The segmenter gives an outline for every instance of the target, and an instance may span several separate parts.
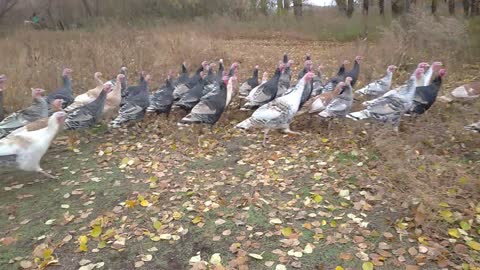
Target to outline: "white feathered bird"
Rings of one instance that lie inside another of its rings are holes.
[[[299,134],[290,130],[290,124],[298,110],[305,85],[310,82],[315,75],[314,73],[308,72],[297,84],[294,88],[296,88],[288,94],[277,98],[270,102],[261,106],[253,113],[251,117],[236,125],[237,128],[245,129],[249,129],[253,127],[259,127],[265,129],[263,144],[265,147],[266,137],[270,129],[280,129],[287,133]]]
[[[48,126],[40,129],[25,129],[24,131],[12,134],[0,140],[0,167],[18,168],[18,169],[26,171],[39,172],[51,178],[56,178],[44,171],[40,166],[40,161],[49,148],[52,141],[60,130],[63,125],[65,119],[66,113],[61,111],[62,112],[56,112],[51,116],[49,117]]]
[[[390,65],[387,69],[387,75],[382,78],[373,82],[358,90],[355,92],[362,95],[377,96],[383,95],[385,93],[390,90],[392,83],[393,74],[397,67],[393,65]]]

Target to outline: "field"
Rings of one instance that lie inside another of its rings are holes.
[[[59,176],[55,181],[26,172],[0,172],[0,269],[30,268],[38,265],[54,269],[166,269],[362,269],[479,269],[480,200],[480,142],[477,135],[463,130],[463,126],[478,120],[479,103],[436,103],[431,110],[416,119],[405,119],[397,136],[389,126],[354,122],[347,119],[335,121],[330,129],[316,116],[300,115],[294,121],[291,129],[302,133],[297,137],[272,132],[267,149],[261,146],[262,132],[245,132],[234,129],[234,125],[249,115],[238,110],[240,102],[237,98],[213,130],[197,127],[179,129],[175,124],[183,114],[178,112],[168,118],[151,115],[147,119],[124,130],[109,130],[103,124],[91,130],[60,133],[43,161],[42,168]],[[311,52],[313,61],[324,64],[329,75],[333,74],[341,61],[361,54],[364,58],[359,85],[383,75],[385,67],[393,63],[401,67],[394,81],[402,83],[421,55],[405,56],[395,50],[410,50],[406,47],[385,47],[385,40],[344,42],[286,38],[274,34],[265,38],[223,38],[166,30],[131,31],[114,28],[98,33],[73,31],[62,33],[24,30],[0,42],[3,70],[12,82],[6,90],[9,111],[29,102],[19,94],[34,86],[55,89],[61,68],[68,66],[74,70],[74,90],[79,93],[93,86],[92,73],[100,70],[109,80],[123,63],[129,68],[129,81],[135,82],[138,70],[146,70],[154,75],[153,89],[162,83],[168,70],[187,60],[192,70],[202,59],[240,62],[240,82],[248,78],[255,63],[272,74],[275,65],[285,51],[295,60],[294,75],[300,70],[306,52]],[[480,65],[454,62],[452,53],[435,54],[429,51],[424,61],[442,60],[449,70],[442,94],[479,76]]]

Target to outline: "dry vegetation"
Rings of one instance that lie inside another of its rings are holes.
[[[143,70],[150,72],[154,79],[153,88],[162,83],[169,69],[179,69],[180,62],[187,60],[191,69],[204,59],[215,60],[222,58],[228,63],[238,60],[241,64],[240,82],[248,77],[252,66],[259,63],[262,69],[271,70],[285,51],[296,61],[295,74],[301,66],[305,52],[310,51],[315,62],[324,64],[331,75],[343,59],[352,59],[356,54],[365,56],[359,85],[382,75],[389,64],[397,64],[400,68],[395,81],[402,82],[419,61],[441,60],[450,72],[441,92],[445,93],[455,86],[479,78],[479,65],[468,62],[473,59],[472,42],[467,23],[456,18],[432,17],[416,12],[405,22],[395,22],[378,30],[374,40],[368,39],[339,43],[342,37],[327,33],[341,32],[350,26],[345,19],[326,20],[325,32],[314,31],[317,26],[307,20],[294,23],[287,18],[283,22],[266,20],[272,24],[234,23],[224,18],[220,18],[177,25],[163,24],[164,28],[107,26],[92,31],[74,30],[62,32],[19,30],[0,41],[1,72],[8,75],[9,81],[6,93],[7,110],[12,111],[29,103],[28,95],[31,87],[42,87],[52,91],[60,82],[60,72],[63,67],[71,67],[74,71],[74,91],[78,94],[93,86],[93,73],[100,70],[109,80],[122,65],[129,67],[130,81],[136,80],[136,72]],[[463,131],[463,125],[478,120],[479,102],[467,104],[437,104],[427,113],[416,120],[405,120],[399,138],[379,126],[365,127],[363,123],[340,121],[330,135],[315,118],[312,128],[307,117],[302,116],[294,121],[294,128],[306,133],[299,146],[287,138],[279,136],[273,139],[273,150],[249,149],[260,153],[258,157],[243,153],[243,158],[259,164],[283,153],[283,144],[297,158],[300,150],[316,158],[317,153],[308,152],[317,149],[325,154],[318,159],[335,156],[346,163],[334,165],[333,173],[338,173],[340,177],[356,177],[357,182],[344,185],[382,194],[382,200],[375,204],[376,209],[397,209],[390,214],[391,225],[407,222],[411,240],[423,235],[433,242],[440,242],[448,237],[447,232],[452,225],[446,222],[439,213],[447,202],[450,210],[463,220],[473,220],[480,197],[480,143],[477,136]],[[216,133],[207,138],[200,153],[215,156],[215,147],[243,151],[256,140],[256,136],[243,137],[239,132],[231,130],[232,125],[245,117],[233,106],[218,126]],[[187,163],[192,161],[185,157],[198,145],[169,130],[174,127],[174,122],[164,122],[159,127],[163,141],[159,142],[155,136],[138,135],[146,145],[156,143],[169,149],[177,143],[186,145],[179,147],[177,159]],[[472,263],[480,257],[476,252],[468,259],[453,252],[446,257],[456,264],[466,261]],[[324,181],[333,181],[336,193],[342,186],[330,169]],[[98,146],[88,146],[93,148],[92,154],[104,149],[111,138],[105,135]],[[333,37],[328,41],[319,41],[308,32]],[[116,140],[133,144],[125,134],[120,134]],[[253,190],[262,194],[271,188],[267,185]],[[125,153],[110,159],[117,166]],[[300,182],[291,186],[296,191],[302,188]],[[65,145],[54,146],[57,151],[65,150]],[[362,168],[356,166],[360,160],[366,162]],[[363,35],[362,29],[349,36]],[[117,199],[122,200],[133,197],[128,195]],[[316,173],[312,170],[302,168],[309,173]],[[326,268],[334,265],[328,261]],[[79,148],[87,146],[83,141]],[[145,122],[150,124],[154,121],[150,119]],[[74,158],[70,152],[67,157]],[[198,177],[204,172],[199,170]],[[181,169],[194,170],[189,167]],[[477,232],[471,234],[478,237]]]

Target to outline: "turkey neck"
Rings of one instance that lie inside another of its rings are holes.
[[[422,85],[425,86],[429,85],[430,83],[430,81],[433,75],[433,65],[431,65],[425,74],[424,81]]]
[[[413,75],[408,82],[406,89],[406,93],[405,96],[408,102],[412,102],[413,99],[415,94],[416,86],[421,84],[417,83],[422,80],[421,79],[419,80],[416,79],[415,75]]]
[[[301,99],[305,85],[305,78],[302,78],[297,84],[295,87],[295,91],[294,89],[290,94],[283,96],[285,97],[284,101],[288,104],[295,114],[298,110],[301,102]]]
[[[253,72],[253,78],[257,79],[258,82],[259,71],[256,67]]]
[[[68,75],[63,75],[65,76],[62,76],[63,83],[63,87],[66,89],[71,90],[71,81]]]

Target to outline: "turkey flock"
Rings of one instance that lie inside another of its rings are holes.
[[[127,82],[127,67],[122,67],[116,77],[106,82],[102,80],[102,74],[97,71],[94,75],[95,87],[80,95],[74,96],[71,82],[72,70],[68,68],[63,69],[61,87],[45,96],[43,89],[32,88],[32,105],[6,116],[3,107],[3,93],[7,75],[0,75],[0,167],[7,167],[36,172],[55,178],[40,167],[40,161],[58,132],[63,129],[70,130],[86,129],[104,120],[111,129],[123,127],[129,122],[142,120],[147,113],[169,115],[172,110],[185,111],[186,115],[178,121],[178,125],[205,124],[212,126],[216,123],[237,94],[242,101],[240,110],[254,111],[248,118],[237,124],[236,128],[247,130],[257,127],[264,130],[263,146],[267,145],[267,133],[274,128],[286,133],[298,134],[289,128],[294,116],[305,113],[316,114],[325,119],[346,118],[357,120],[371,119],[392,124],[396,132],[403,116],[423,114],[434,104],[446,73],[441,62],[419,63],[407,81],[392,90],[392,81],[397,67],[393,65],[388,66],[384,77],[374,81],[354,92],[360,71],[361,56],[357,56],[351,69],[346,69],[350,61],[344,61],[334,76],[327,80],[323,78],[324,69],[322,65],[315,68],[308,53],[303,68],[297,76],[297,84],[292,84],[292,62],[286,53],[278,63],[272,77],[266,71],[259,78],[259,66],[255,66],[251,77],[240,85],[237,78],[239,63],[234,63],[226,70],[222,59],[218,63],[203,61],[191,76],[186,63],[182,63],[178,77],[173,70],[169,72],[164,84],[155,91],[150,93],[151,76],[141,71],[137,84],[131,86]],[[473,83],[457,87],[450,95],[455,98],[474,98],[480,96],[480,83]],[[367,97],[368,101],[363,102],[364,109],[352,113],[355,95]],[[480,132],[480,122],[465,126],[465,129]]]

